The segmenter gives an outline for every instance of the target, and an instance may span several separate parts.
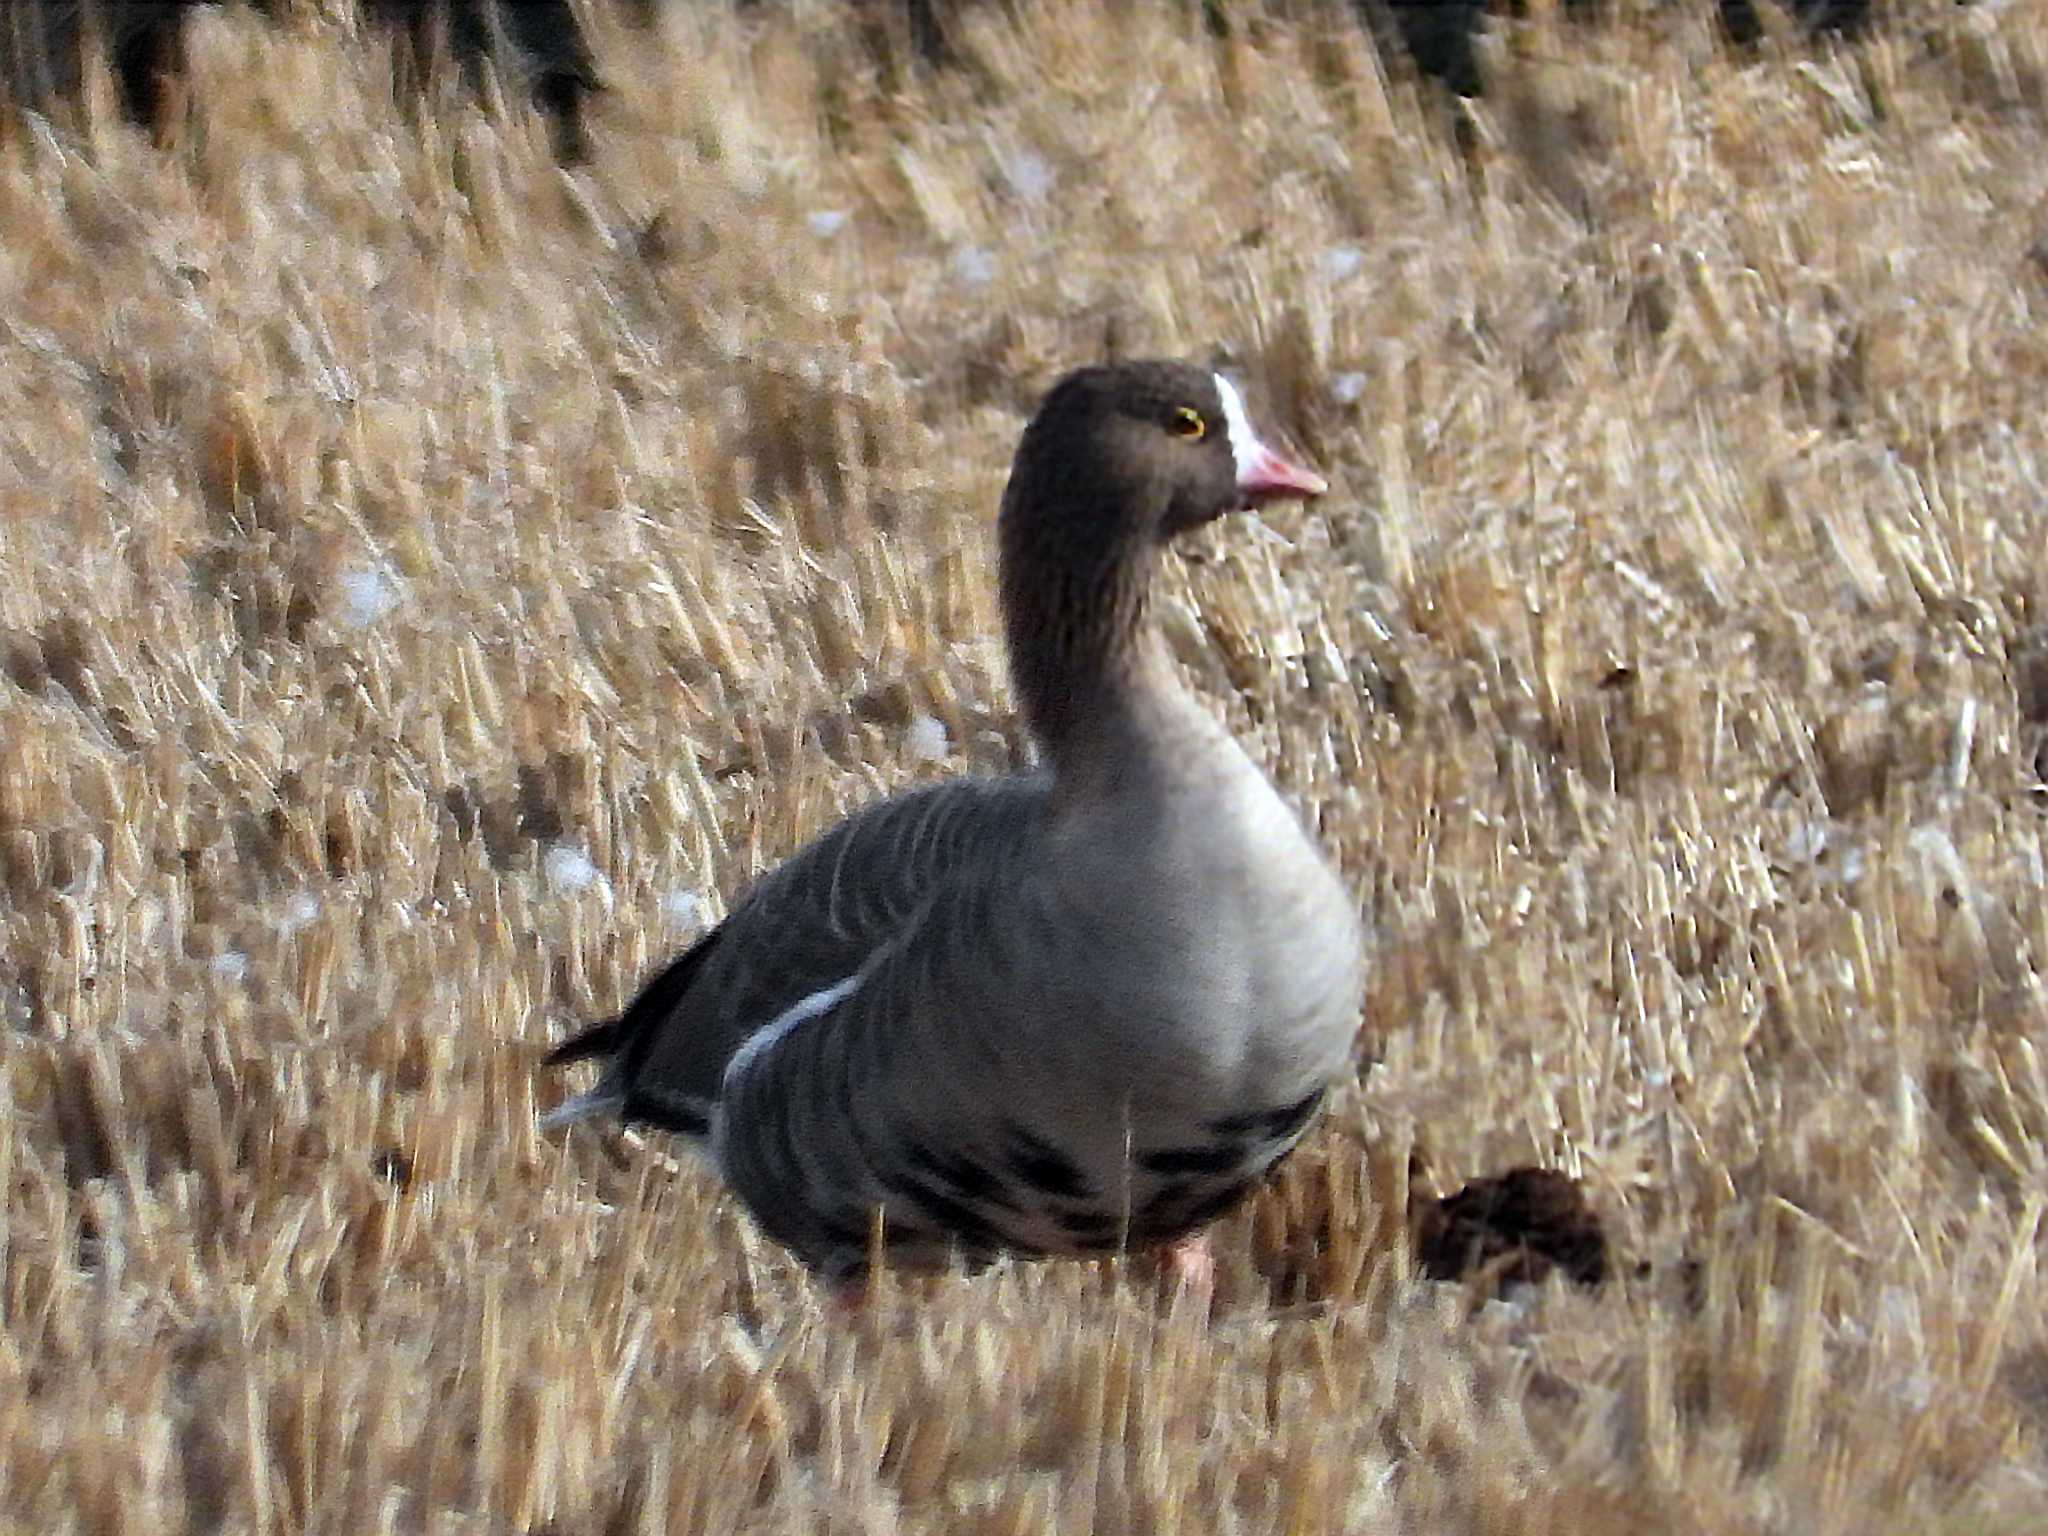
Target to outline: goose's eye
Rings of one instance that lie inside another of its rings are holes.
[[[1171,430],[1178,436],[1193,441],[1200,441],[1206,434],[1207,429],[1205,420],[1199,412],[1192,408],[1184,406],[1176,409],[1171,420]]]

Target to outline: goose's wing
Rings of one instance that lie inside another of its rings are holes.
[[[939,888],[966,873],[1012,869],[1026,848],[1047,801],[1049,780],[1029,777],[949,780],[880,802],[842,821],[761,880],[720,925],[658,974],[620,1016],[567,1040],[545,1058],[550,1066],[596,1056],[610,1059],[598,1086],[549,1117],[551,1123],[609,1111],[635,1123],[702,1137],[728,1063],[749,1039],[815,996],[849,980],[926,908]]]

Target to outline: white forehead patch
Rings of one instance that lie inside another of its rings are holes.
[[[1228,436],[1239,480],[1244,479],[1250,468],[1258,459],[1260,444],[1249,420],[1241,395],[1234,385],[1221,373],[1214,373],[1213,378],[1226,421]]]

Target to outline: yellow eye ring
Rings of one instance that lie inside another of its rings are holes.
[[[1202,415],[1193,408],[1183,406],[1176,409],[1172,419],[1171,430],[1177,435],[1192,441],[1201,441],[1206,434],[1206,423]]]

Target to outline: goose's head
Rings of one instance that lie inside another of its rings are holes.
[[[1168,540],[1226,514],[1285,497],[1316,497],[1328,488],[1322,478],[1277,454],[1256,434],[1238,390],[1221,374],[1177,361],[1133,361],[1079,369],[1056,383],[1024,432],[1003,502],[1000,525],[1002,591],[1013,675],[1031,727],[1058,757],[1105,695],[1146,672],[1146,612],[1156,554]]]
[[[1023,436],[1004,509],[1005,547],[1019,541],[1079,555],[1092,544],[1106,553],[1153,546],[1223,515],[1285,497],[1318,497],[1328,488],[1323,478],[1289,461],[1259,438],[1237,388],[1221,374],[1178,361],[1146,360],[1083,368],[1067,375],[1049,393]]]

